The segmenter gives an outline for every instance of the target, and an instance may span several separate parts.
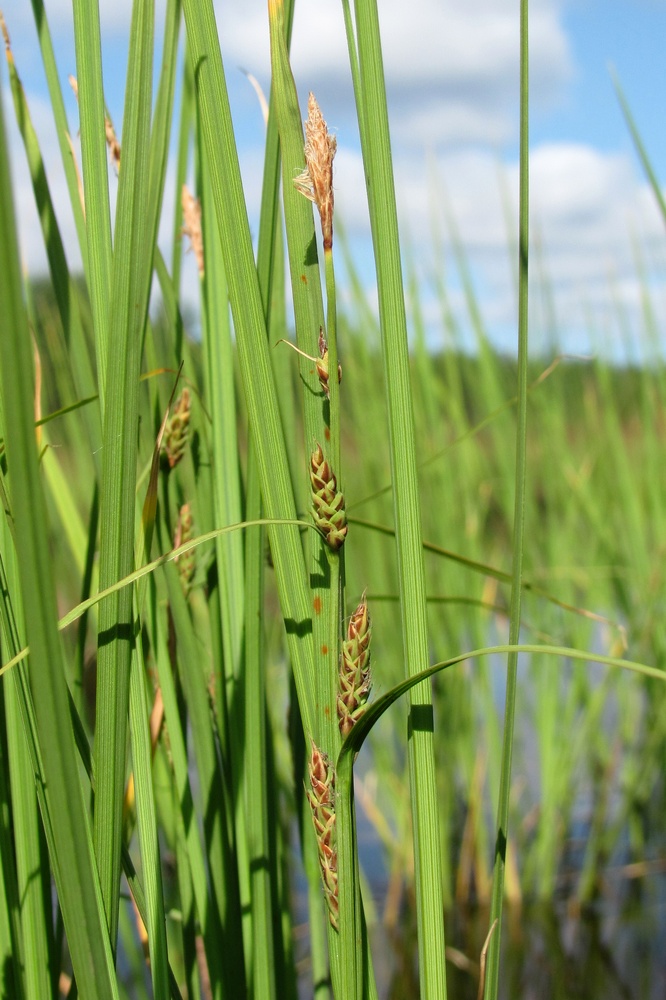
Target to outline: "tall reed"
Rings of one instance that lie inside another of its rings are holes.
[[[252,244],[212,0],[168,2],[158,74],[155,78],[151,0],[134,0],[123,128],[113,147],[119,174],[108,168],[98,5],[73,4],[83,183],[79,189],[45,9],[33,6],[83,263],[83,277],[70,271],[26,97],[7,36],[9,79],[46,245],[49,271],[45,289],[21,277],[4,119],[0,106],[0,301],[7,336],[0,337],[0,491],[0,614],[3,672],[0,724],[0,799],[14,826],[0,823],[0,952],[6,993],[13,996],[296,997],[299,985],[297,924],[307,912],[311,991],[317,998],[376,998],[386,958],[372,948],[378,909],[365,876],[379,844],[390,885],[384,920],[397,927],[404,899],[414,897],[420,994],[446,996],[444,910],[474,900],[491,908],[486,998],[499,995],[502,907],[524,895],[552,897],[580,787],[597,774],[587,848],[576,892],[581,900],[594,894],[601,863],[630,829],[636,858],[644,848],[639,820],[662,773],[664,633],[655,556],[664,540],[659,432],[664,412],[664,369],[618,374],[603,362],[577,366],[527,356],[527,1],[522,4],[519,362],[499,357],[489,345],[465,252],[448,222],[479,353],[464,355],[440,275],[434,281],[449,349],[428,348],[417,281],[404,289],[376,0],[342,2],[370,208],[379,298],[378,320],[369,309],[332,201],[335,143],[315,96],[301,109],[289,57],[293,2],[270,0],[271,85],[257,248]],[[188,337],[180,292],[181,241],[167,262],[156,245],[172,129],[178,150],[176,222],[197,254],[201,338]],[[504,737],[495,668],[509,656]],[[604,727],[609,712],[617,716],[619,759],[609,752]],[[147,315],[153,272],[161,287],[162,313]],[[537,757],[538,774],[516,799],[527,757]],[[341,308],[342,261],[354,307]],[[111,221],[109,187],[119,185],[115,220]],[[356,823],[374,833],[370,857]],[[623,660],[629,630],[636,661]],[[525,653],[525,685],[516,658]]]

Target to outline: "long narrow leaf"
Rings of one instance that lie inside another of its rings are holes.
[[[100,584],[102,588],[132,570],[134,553],[138,404],[141,345],[148,304],[154,223],[146,206],[158,209],[150,200],[149,152],[154,16],[152,0],[136,0],[133,13],[123,133],[122,167],[120,171],[113,266],[113,293],[111,301],[107,393],[109,403],[104,412],[104,458],[100,505]],[[115,946],[117,932],[122,824],[131,647],[133,637],[132,590],[128,589],[101,603],[99,615],[97,711],[95,750],[98,768],[95,816],[95,846],[111,939]]]
[[[61,648],[56,626],[56,597],[49,552],[45,507],[38,471],[33,425],[33,373],[30,343],[22,295],[3,115],[0,107],[0,298],[7,334],[0,339],[0,364],[6,425],[6,447],[10,469],[17,549],[25,611],[27,636],[31,649],[30,676],[46,783],[46,792],[50,813],[58,816],[58,823],[53,827],[56,882],[80,995],[85,998],[117,998],[117,988],[99,886],[71,727]]]

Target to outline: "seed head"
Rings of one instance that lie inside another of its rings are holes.
[[[169,469],[173,469],[182,459],[189,436],[189,425],[191,410],[191,399],[189,390],[184,388],[175,405],[174,410],[167,424],[165,433],[163,449],[169,465]]]
[[[204,276],[204,255],[201,219],[201,205],[199,200],[193,196],[186,184],[183,184],[181,192],[181,204],[183,215],[182,233],[189,238],[192,250],[195,256],[200,277]]]
[[[323,328],[320,327],[318,346],[320,358],[315,362],[318,377],[321,387],[327,398],[330,398],[329,375],[328,350],[328,345],[323,332]],[[341,364],[338,364],[338,382],[341,382],[342,374]]]
[[[371,690],[370,659],[371,624],[364,592],[361,602],[352,615],[348,626],[347,637],[342,644],[339,675],[339,689],[337,703],[339,725],[342,737],[346,737],[363,713]]]
[[[335,771],[326,754],[311,740],[311,751],[308,767],[312,791],[307,791],[307,796],[311,809],[317,841],[320,868],[331,925],[337,930],[338,904],[338,887],[337,854],[335,840]]]
[[[346,516],[344,494],[337,490],[337,480],[323,454],[321,447],[318,443],[312,455],[310,472],[312,489],[313,515],[315,523],[331,549],[337,551],[344,543],[348,528]]]
[[[329,251],[332,245],[334,196],[332,181],[332,165],[337,146],[337,141],[334,135],[328,132],[327,126],[315,97],[310,92],[308,104],[308,118],[305,123],[306,140],[304,149],[306,161],[306,168],[294,181],[295,187],[319,208],[324,248]]]
[[[193,520],[190,503],[186,503],[181,506],[174,536],[174,548],[178,548],[193,536]],[[189,591],[195,568],[195,550],[191,549],[175,559],[177,566],[182,588],[186,596]]]

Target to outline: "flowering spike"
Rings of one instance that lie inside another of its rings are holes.
[[[182,459],[189,435],[189,424],[191,409],[191,401],[189,389],[184,388],[175,405],[172,415],[169,420],[166,427],[163,447],[170,469],[174,468]]]
[[[328,351],[328,344],[323,332],[323,328],[320,327],[318,346],[320,358],[316,363],[317,374],[322,388],[327,398],[330,398]],[[341,382],[342,374],[342,370],[340,364],[338,364],[338,382]]]
[[[322,447],[318,444],[311,456],[311,465],[310,474],[312,487],[313,515],[315,523],[331,549],[336,552],[344,543],[348,528],[346,515],[344,495],[338,491],[336,478],[323,454]]]
[[[370,658],[371,625],[366,598],[364,593],[358,606],[352,615],[348,626],[347,637],[343,642],[339,673],[339,687],[337,706],[340,732],[344,739],[364,712],[371,688]]]
[[[297,345],[283,338],[278,340],[276,344],[283,343],[290,347],[303,357],[313,362],[315,366],[320,384],[323,391],[327,398],[330,398],[328,355],[328,347],[326,339],[323,333],[323,328],[320,327],[318,342],[319,358],[314,357],[301,350]],[[338,382],[340,382],[342,377],[342,369],[338,363]]]
[[[178,548],[193,536],[193,520],[190,503],[186,503],[181,506],[174,536],[174,548]],[[173,560],[177,563],[179,576],[184,593],[188,593],[195,568],[195,551],[192,549]]]
[[[204,277],[204,252],[201,219],[201,203],[190,191],[186,184],[183,184],[181,192],[181,205],[183,216],[182,234],[189,238],[191,247],[195,257],[200,277]]]
[[[331,925],[338,930],[338,887],[337,854],[335,840],[335,771],[325,753],[311,739],[311,751],[308,767],[312,791],[307,791],[307,796],[311,809],[317,841],[320,869]]]
[[[306,140],[304,149],[306,161],[306,168],[294,181],[295,188],[319,208],[322,231],[324,250],[330,250],[332,246],[333,218],[333,207],[334,203],[332,179],[332,165],[338,143],[334,135],[328,133],[327,126],[315,97],[310,92],[308,104],[308,118],[305,123]]]

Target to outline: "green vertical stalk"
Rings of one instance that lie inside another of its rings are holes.
[[[427,607],[421,536],[421,519],[416,462],[414,421],[410,384],[408,345],[386,96],[376,0],[357,0],[355,10],[360,79],[356,96],[367,185],[378,286],[384,368],[387,394],[395,524],[405,671],[410,677],[428,665]],[[421,997],[446,998],[445,949],[442,895],[442,868],[433,746],[433,714],[430,687],[426,682],[410,692],[409,735],[410,784],[413,819]],[[353,60],[353,39],[348,40]]]
[[[47,529],[48,521],[37,461],[33,418],[34,380],[31,344],[23,299],[2,106],[0,100],[0,288],[5,334],[0,340],[0,372],[5,424],[5,441],[15,525],[17,563],[20,568],[26,636],[30,645],[30,680],[43,770],[40,785],[44,803],[43,815],[46,826],[50,815],[58,819],[49,829],[51,860],[79,993],[84,998],[117,998],[118,992],[90,836],[89,822],[79,777],[78,763],[69,716],[69,706],[61,643],[57,630],[56,595]]]
[[[105,108],[102,79],[101,38],[98,0],[74,0],[73,6],[81,141],[88,257],[87,271],[95,337],[101,417],[105,409],[108,343],[109,303],[111,288],[112,246],[105,125]]]
[[[130,722],[132,746],[132,757],[138,833],[140,843],[146,906],[144,921],[148,938],[153,995],[156,1000],[167,1000],[169,993],[169,971],[158,830],[152,776],[152,755],[148,722],[150,714],[146,692],[145,669],[142,647],[137,643],[133,651],[130,684]]]
[[[265,532],[262,528],[247,529],[245,540],[246,579],[245,584],[245,641],[244,695],[246,755],[247,760],[243,801],[246,812],[249,868],[251,881],[252,953],[249,974],[249,996],[261,1000],[274,1000],[279,994],[276,979],[275,945],[273,929],[274,907],[272,892],[271,866],[275,860],[270,841],[267,784],[276,780],[276,773],[269,771],[266,749],[269,737],[266,704],[266,664],[262,610],[264,594],[264,558]],[[247,512],[250,519],[261,515],[260,494],[256,466],[250,447],[247,483]],[[273,817],[274,829],[278,825]]]
[[[50,97],[60,152],[67,183],[72,210],[74,217],[84,270],[87,274],[88,263],[86,223],[79,191],[79,179],[77,175],[76,165],[69,142],[69,128],[52,41],[43,0],[31,0],[45,74]]]
[[[528,0],[521,0],[520,15],[520,158],[519,189],[519,275],[517,424],[512,579],[509,642],[517,645],[520,632],[521,598],[524,538],[526,475],[528,325],[529,196],[529,117]],[[504,729],[493,878],[490,926],[498,922],[492,935],[488,954],[485,990],[485,1000],[495,1000],[498,994],[502,910],[508,830],[518,654],[514,651],[508,655]]]
[[[184,0],[184,10],[195,75],[205,153],[209,162],[214,205],[217,214],[236,336],[239,363],[251,427],[254,436],[263,499],[267,517],[294,519],[295,508],[266,337],[264,309],[258,284],[216,26],[211,0]],[[300,536],[297,527],[282,524],[268,529],[291,659],[305,728],[312,731],[314,676],[311,610],[307,594],[307,583]]]
[[[148,304],[154,227],[150,209],[158,208],[151,198],[149,153],[153,60],[153,0],[136,0],[133,11],[123,132],[122,168],[119,177],[113,268],[113,292],[110,311],[107,397],[111,404],[105,409],[103,471],[100,498],[100,589],[104,589],[132,571],[134,557],[137,436],[141,347]],[[101,603],[99,612],[97,705],[95,744],[97,771],[94,835],[97,860],[112,946],[117,934],[124,784],[129,695],[130,662],[133,637],[133,589],[125,588]]]
[[[0,958],[3,964],[6,990],[11,988],[18,1000],[24,1000],[26,992],[44,991],[44,971],[48,972],[43,889],[45,874],[50,885],[48,866],[43,872],[39,849],[39,821],[33,776],[25,736],[22,730],[16,688],[20,666],[15,674],[3,679],[0,700],[2,738],[0,742],[0,797],[3,819],[0,825],[0,857],[2,872],[0,879]],[[20,603],[18,574],[14,546],[7,521],[3,518],[0,528],[0,631],[4,656],[15,654],[22,645],[14,608]],[[4,432],[0,405],[0,432]]]

